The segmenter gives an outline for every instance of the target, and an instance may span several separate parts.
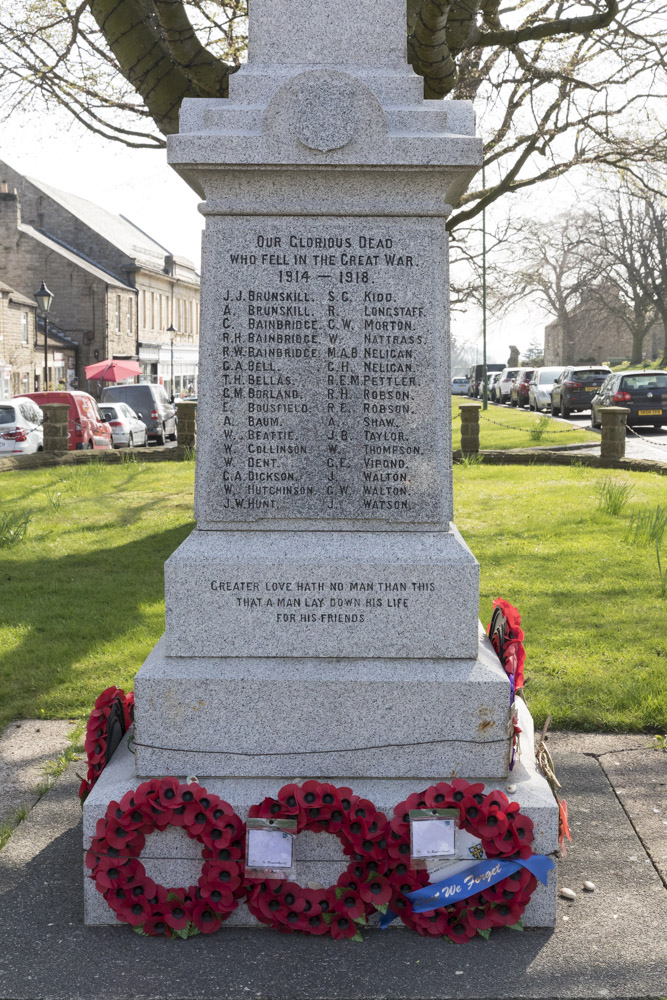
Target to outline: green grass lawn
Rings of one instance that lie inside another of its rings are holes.
[[[588,430],[569,427],[565,422],[548,417],[548,428],[539,441],[532,440],[530,434],[531,429],[536,428],[544,415],[536,414],[527,410],[489,404],[487,411],[480,410],[480,446],[482,450],[506,450],[520,448],[560,446],[578,443],[592,442],[600,444],[600,436]],[[458,450],[461,444],[461,419],[456,419],[461,402],[469,401],[464,397],[452,396],[453,414],[453,449]]]
[[[610,473],[586,468],[489,466],[455,467],[456,522],[481,564],[481,617],[487,625],[495,595],[511,600],[521,611],[526,632],[528,701],[538,723],[551,713],[554,726],[596,730],[664,730],[667,725],[667,667],[666,600],[660,598],[653,553],[644,549],[632,550],[624,539],[630,510],[664,499],[664,479],[647,474],[619,473],[614,477],[631,483],[634,494],[623,515],[615,518],[598,510],[595,488]],[[68,718],[86,716],[98,692],[113,683],[131,690],[135,673],[164,629],[163,562],[192,529],[193,463],[136,463],[113,466],[93,465],[6,473],[0,476],[0,511],[33,511],[25,541],[0,551],[0,726],[17,717]]]

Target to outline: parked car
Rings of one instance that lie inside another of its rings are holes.
[[[454,377],[452,380],[452,395],[468,395],[469,379],[466,375],[463,377]]]
[[[42,426],[43,414],[38,405],[31,398],[18,396],[12,399],[0,402],[0,457],[18,454],[30,454],[43,450],[43,430]]]
[[[527,368],[520,368],[512,384],[510,392],[510,399],[511,405],[522,408],[528,405],[529,387],[535,369]]]
[[[580,412],[590,409],[593,397],[607,377],[611,372],[611,368],[600,366],[568,366],[555,381],[552,392],[550,408],[552,416],[560,414],[566,419],[574,412]]]
[[[541,412],[550,409],[552,389],[556,379],[564,370],[563,366],[556,367],[545,367],[535,369],[529,387],[529,409]]]
[[[510,401],[512,382],[518,373],[519,368],[505,368],[502,370],[500,375],[493,388],[493,401],[497,403],[504,403]]]
[[[93,397],[82,391],[47,391],[23,394],[41,406],[46,403],[58,403],[69,406],[69,435],[68,446],[69,450],[94,449],[109,449],[113,446],[111,430],[103,418]]]
[[[472,398],[480,398],[483,394],[483,380],[484,364],[477,364],[470,367],[469,378],[470,382],[468,392],[468,396]],[[494,363],[488,363],[486,367],[487,373],[487,381],[491,373],[501,371],[504,366]]]
[[[164,445],[166,438],[176,441],[177,431],[176,410],[162,386],[158,384],[147,383],[107,386],[102,390],[101,403],[124,402],[133,409],[135,413],[141,413],[143,420],[147,426],[149,439],[155,440],[159,445]]]
[[[112,431],[113,448],[124,446],[131,447],[143,445],[148,447],[148,435],[147,426],[140,414],[136,414],[126,403],[107,404],[101,403],[99,409],[108,423]]]
[[[627,419],[627,425],[652,425],[658,429],[667,423],[667,370],[647,370],[627,371],[610,375],[593,398],[591,408],[591,423],[594,428],[600,426],[599,408],[603,406],[622,406],[631,409]]]

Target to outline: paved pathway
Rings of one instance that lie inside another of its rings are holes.
[[[68,746],[70,733],[75,725],[67,721],[45,720],[22,720],[9,725],[0,737],[0,824],[9,821],[21,807],[32,807],[39,798],[38,788],[45,781],[46,775],[44,769],[48,762],[59,759]]]
[[[626,457],[631,459],[652,460],[663,462],[667,462],[667,426],[659,430],[641,426],[628,431],[626,435]],[[590,429],[590,414],[576,414],[563,423],[568,423],[574,427]],[[600,434],[599,430],[595,433]]]
[[[74,764],[40,801],[0,854],[0,997],[4,1000],[135,1000],[142,997],[164,1000],[221,1000],[251,997],[260,1000],[442,1000],[508,1000],[516,998],[658,998],[667,996],[667,904],[665,844],[667,825],[667,754],[650,748],[650,737],[553,734],[549,743],[569,807],[574,839],[558,869],[558,884],[577,891],[574,903],[559,900],[556,930],[494,931],[488,943],[479,938],[464,947],[422,938],[406,931],[368,932],[363,945],[246,929],[224,929],[218,934],[182,942],[138,937],[127,928],[92,928],[82,925],[81,817]],[[598,887],[592,895],[581,891],[583,879],[591,879]]]

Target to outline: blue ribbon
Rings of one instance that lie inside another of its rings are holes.
[[[555,867],[555,863],[551,858],[541,855],[533,855],[528,858],[511,861],[500,859],[486,859],[450,877],[405,894],[406,898],[410,900],[415,913],[430,911],[465,899],[501,881],[522,868],[526,868],[537,878],[546,885],[548,872]],[[389,909],[381,916],[380,927],[384,929],[399,916]]]

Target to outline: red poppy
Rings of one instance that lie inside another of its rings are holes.
[[[227,911],[233,909],[234,905],[234,897],[233,890],[227,885],[216,880],[206,880],[200,879],[198,897],[202,901],[206,901],[219,912]]]
[[[462,912],[449,917],[445,933],[452,941],[463,943],[476,935],[477,931],[476,927],[472,926],[468,919],[466,912]]]
[[[490,910],[489,914],[492,924],[496,926],[512,926],[520,920],[525,906],[516,900],[512,900],[493,905]]]
[[[247,901],[251,912],[255,913],[255,907],[272,923],[276,923],[287,913],[287,907],[283,905],[282,900],[278,896],[267,892],[256,897],[251,901],[250,896]]]
[[[389,880],[381,876],[377,876],[370,880],[361,884],[359,891],[361,898],[366,902],[376,907],[389,903],[393,891],[392,886]]]
[[[350,889],[345,890],[341,887],[344,891],[337,892],[334,904],[334,910],[347,916],[353,921],[364,915],[365,911],[364,901],[358,892]]]
[[[480,822],[476,823],[476,828],[479,836],[485,839],[489,839],[496,840],[503,837],[507,831],[508,827],[508,821],[505,813],[496,808],[492,808],[487,810],[485,815]]]
[[[321,935],[328,934],[330,929],[329,925],[320,914],[307,913],[303,915],[303,921],[304,925],[301,929],[310,934],[317,935]]]
[[[445,804],[451,793],[451,786],[446,782],[441,782],[431,786],[425,791],[423,796],[427,806],[430,808],[445,808]]]
[[[192,922],[198,930],[205,934],[213,933],[219,929],[220,925],[220,918],[213,908],[205,901],[195,903],[192,913]]]
[[[171,931],[163,913],[154,913],[142,926],[143,933],[150,936],[161,936],[172,937]]]
[[[533,832],[534,828],[533,822],[527,817],[519,814],[513,822],[513,829],[517,836],[522,846],[532,843],[534,836]]]
[[[126,906],[122,907],[122,912],[118,912],[118,916],[125,922],[129,923],[132,926],[140,926],[146,923],[152,916],[152,908],[144,896],[129,899]]]
[[[330,926],[331,936],[335,939],[344,939],[354,937],[357,932],[357,927],[354,920],[343,914],[336,914],[333,919]]]
[[[494,925],[490,917],[490,908],[488,902],[485,901],[481,904],[474,905],[469,905],[467,909],[467,917],[469,925],[474,928],[483,930],[492,928]]]
[[[296,799],[300,807],[304,810],[321,806],[324,786],[319,782],[315,780],[311,780],[306,782],[301,786],[295,786],[296,790]]]
[[[278,794],[278,800],[283,807],[283,815],[294,815],[300,811],[300,806],[298,797],[300,792],[300,787],[293,783],[283,786]]]
[[[424,936],[435,936],[442,937],[446,932],[449,918],[447,913],[443,908],[432,912],[426,912],[412,916],[415,923],[415,929]]]
[[[183,900],[178,899],[176,900],[168,901],[164,909],[164,918],[169,927],[176,930],[181,930],[185,928],[190,921],[190,911],[192,908],[187,906]]]

